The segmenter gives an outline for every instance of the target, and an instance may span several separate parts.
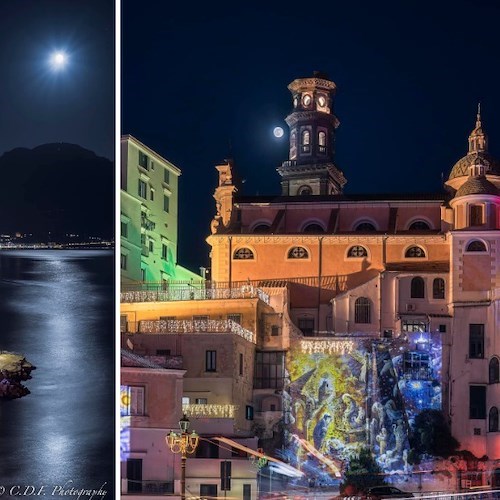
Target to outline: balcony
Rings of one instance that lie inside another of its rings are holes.
[[[235,418],[236,412],[239,406],[228,404],[182,404],[183,413],[188,417],[197,418]]]
[[[238,335],[246,340],[255,344],[256,341],[254,333],[244,328],[233,320],[226,319],[224,320],[145,320],[139,321],[138,333],[149,334],[158,334],[162,333],[173,334],[177,334],[232,333]]]
[[[259,288],[249,285],[243,285],[239,287],[223,288],[208,288],[192,286],[168,286],[162,289],[162,284],[154,285],[154,289],[144,290],[133,290],[120,292],[120,303],[155,302],[184,301],[195,300],[220,300],[250,298],[258,298],[269,305],[270,296],[264,292]],[[151,284],[146,285],[151,288]]]

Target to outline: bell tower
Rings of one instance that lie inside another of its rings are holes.
[[[281,176],[282,195],[288,196],[340,194],[346,182],[342,172],[337,168],[334,162],[335,152],[335,130],[339,125],[339,121],[333,112],[336,84],[325,75],[315,71],[313,77],[297,79],[288,85],[293,101],[293,110],[286,118],[286,122],[290,130],[289,159],[276,169]]]

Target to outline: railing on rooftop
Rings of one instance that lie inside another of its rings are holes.
[[[238,287],[224,288],[201,288],[194,286],[185,286],[171,285],[165,288],[136,290],[122,291],[120,297],[121,303],[150,302],[185,301],[194,300],[220,300],[248,298],[258,298],[269,305],[270,296],[260,289],[251,285],[246,285]]]
[[[199,417],[208,418],[235,418],[236,412],[239,406],[228,404],[183,404],[182,406],[183,412],[186,416],[195,418]]]
[[[228,319],[220,320],[204,319],[202,320],[145,320],[139,321],[138,333],[153,334],[165,333],[176,334],[225,333],[232,333],[238,335],[251,343],[256,343],[255,334],[244,328],[233,320]]]

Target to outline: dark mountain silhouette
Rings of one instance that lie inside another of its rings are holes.
[[[114,172],[113,162],[77,145],[64,143],[39,145],[33,149],[17,148],[0,156],[0,170],[2,178],[0,185],[0,231],[10,233],[18,232],[33,233],[34,238],[40,241],[51,240],[63,240],[66,233],[79,234],[81,241],[93,235],[108,238],[114,237],[114,209],[115,205]]]

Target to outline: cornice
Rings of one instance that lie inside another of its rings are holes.
[[[336,84],[332,81],[314,77],[309,77],[311,78],[296,79],[288,85],[288,89],[292,92],[296,92],[302,90],[317,88],[330,91],[334,91],[336,88]]]
[[[280,244],[301,243],[305,244],[318,242],[321,238],[323,245],[330,245],[352,243],[360,243],[371,244],[369,243],[381,244],[384,239],[390,243],[395,243],[400,242],[406,245],[411,243],[420,244],[437,244],[435,243],[447,244],[446,234],[422,236],[410,235],[369,235],[365,234],[333,235],[329,234],[311,235],[306,235],[302,233],[294,234],[271,234],[267,235],[259,234],[214,234],[207,238],[207,241],[212,238],[227,240],[231,238],[233,244]]]

